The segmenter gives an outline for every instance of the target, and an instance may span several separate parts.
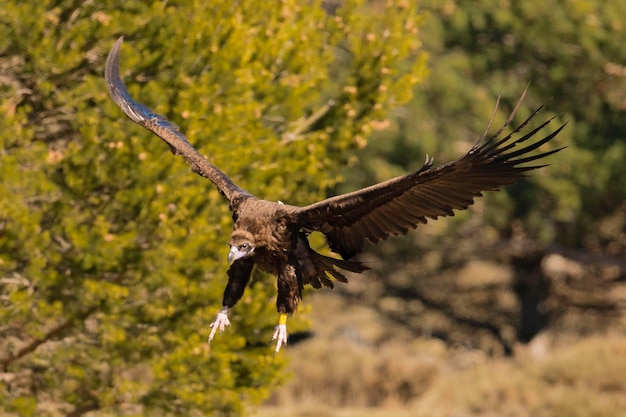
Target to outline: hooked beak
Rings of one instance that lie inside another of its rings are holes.
[[[228,264],[231,265],[237,260],[246,256],[250,254],[252,251],[245,251],[240,250],[237,246],[231,246],[227,259],[228,259]]]
[[[241,257],[241,253],[240,252],[236,246],[231,246],[227,259],[228,259],[228,264],[231,265],[232,265],[233,262],[240,257]]]

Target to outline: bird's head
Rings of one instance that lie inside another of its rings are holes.
[[[230,250],[228,256],[228,261],[229,265],[230,265],[237,260],[251,255],[254,251],[255,247],[255,241],[254,237],[250,232],[243,230],[236,230],[232,233],[229,245],[230,243]]]

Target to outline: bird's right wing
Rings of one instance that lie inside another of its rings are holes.
[[[175,155],[180,155],[192,165],[192,171],[210,180],[227,199],[233,204],[235,199],[251,196],[248,192],[236,185],[229,177],[203,157],[179,130],[178,126],[168,121],[162,116],[154,113],[146,106],[133,100],[119,74],[119,64],[120,50],[124,37],[120,37],[115,43],[106,60],[105,77],[109,93],[114,101],[131,120],[152,132],[168,144]]]

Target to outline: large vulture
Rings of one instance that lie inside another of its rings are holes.
[[[361,251],[366,241],[374,243],[394,235],[401,235],[430,219],[453,215],[455,210],[465,209],[484,191],[497,191],[501,187],[512,183],[526,172],[546,165],[529,164],[554,153],[561,149],[533,152],[551,140],[562,130],[562,126],[540,140],[530,141],[552,118],[526,133],[522,132],[541,107],[507,136],[503,132],[512,120],[524,96],[520,99],[502,128],[492,137],[486,138],[487,130],[467,154],[451,162],[433,169],[433,159],[429,157],[418,171],[352,192],[332,197],[304,207],[295,206],[259,199],[238,186],[225,174],[201,155],[175,125],[131,98],[119,74],[119,57],[123,38],[119,38],[107,58],[105,76],[111,97],[129,118],[166,142],[174,154],[180,155],[190,163],[192,171],[210,180],[229,201],[234,224],[230,240],[228,280],[224,293],[222,307],[211,326],[209,343],[217,332],[230,325],[227,314],[242,296],[254,266],[277,277],[277,308],[279,319],[272,338],[276,342],[275,353],[287,342],[286,319],[297,309],[304,285],[308,284],[316,288],[333,287],[333,280],[348,282],[342,271],[359,273],[369,269],[361,263],[348,260]],[[331,250],[344,259],[338,259],[317,253],[309,245],[307,235],[314,230],[324,234]]]

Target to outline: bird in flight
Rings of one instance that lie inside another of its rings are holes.
[[[545,137],[536,138],[536,134],[550,123],[551,118],[532,129],[527,128],[542,106],[508,134],[503,133],[510,124],[524,97],[525,90],[502,127],[492,136],[486,136],[497,111],[498,103],[481,138],[463,157],[435,168],[429,156],[419,170],[352,192],[336,196],[302,207],[259,199],[234,183],[229,177],[200,154],[178,127],[131,97],[119,74],[119,59],[123,37],[119,37],[106,59],[105,78],[109,92],[113,100],[131,120],[150,131],[167,143],[174,154],[182,156],[191,166],[192,171],[210,180],[229,202],[233,220],[233,228],[229,243],[227,281],[221,309],[212,324],[209,340],[229,326],[228,312],[241,298],[255,266],[277,277],[277,309],[279,318],[272,337],[276,354],[287,341],[287,317],[296,311],[305,285],[334,288],[333,280],[347,282],[344,271],[360,273],[368,269],[364,264],[350,259],[362,250],[366,241],[375,243],[394,235],[404,234],[431,219],[454,215],[454,211],[468,208],[483,191],[496,191],[522,177],[528,171],[543,167],[534,163],[562,149],[536,151],[556,136],[565,125],[560,126]],[[331,251],[340,255],[342,259],[319,254],[309,246],[308,235],[313,231],[321,232],[325,237]]]

